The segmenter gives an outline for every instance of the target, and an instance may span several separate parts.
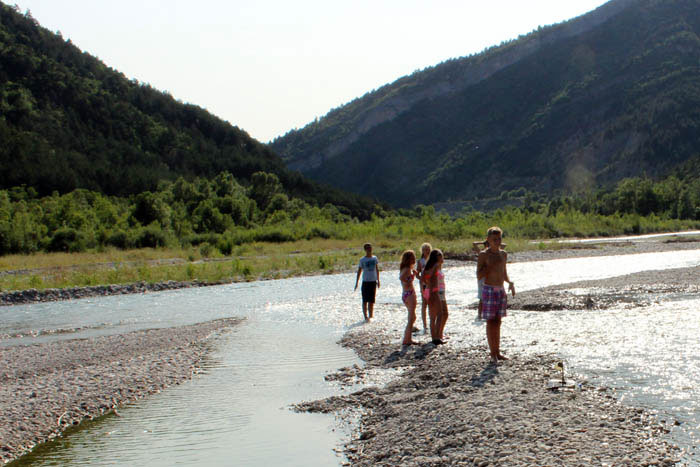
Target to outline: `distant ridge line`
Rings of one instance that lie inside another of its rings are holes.
[[[349,132],[340,136],[321,153],[311,154],[299,159],[285,153],[285,148],[272,142],[272,147],[287,163],[290,169],[305,172],[319,167],[327,160],[339,155],[362,136],[377,126],[392,120],[421,101],[454,93],[480,82],[509,66],[535,53],[545,46],[563,38],[569,38],[587,32],[605,22],[639,0],[612,0],[591,11],[562,23],[547,27],[544,31],[538,34],[529,33],[524,38],[527,42],[520,42],[516,45],[506,44],[494,48],[488,57],[484,58],[482,53],[467,57],[456,58],[442,64],[470,70],[451,74],[457,79],[443,79],[427,86],[414,86],[418,81],[425,82],[433,78],[434,71],[440,64],[430,68],[425,75],[420,77],[411,85],[412,76],[408,76],[386,85],[360,99],[365,100],[380,99],[377,104],[359,112]],[[405,84],[409,85],[392,96],[381,101],[382,93],[391,92],[391,88],[402,88]],[[333,111],[323,118],[332,119],[335,113],[351,105],[346,104]],[[312,123],[295,132],[305,132],[318,123]]]

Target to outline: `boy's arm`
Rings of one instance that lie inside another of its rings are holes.
[[[356,277],[356,281],[354,289],[355,291],[357,288],[358,284],[361,272],[362,272],[362,268],[360,267],[358,267],[357,275]]]
[[[379,269],[378,264],[379,264],[377,260],[376,268],[377,284],[377,288],[380,288]]]
[[[484,252],[482,252],[478,255],[477,266],[477,279],[481,279],[486,276],[486,267],[487,269],[486,261],[486,257]]]
[[[514,298],[516,291],[515,293],[515,289],[514,282],[510,281],[507,271],[507,253],[504,252],[504,275],[505,281],[509,283],[509,287],[508,288],[511,292]]]

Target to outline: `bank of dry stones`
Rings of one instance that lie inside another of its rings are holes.
[[[5,292],[0,293],[0,306],[4,306],[75,299],[102,296],[130,294],[162,291],[194,287],[200,287],[220,284],[198,281],[167,281],[155,283],[140,282],[122,285],[105,285],[64,288],[60,289],[56,288],[43,289],[39,290],[33,289]]]
[[[350,395],[298,404],[297,411],[362,413],[359,432],[344,446],[344,453],[351,465],[414,466],[464,465],[469,466],[533,466],[647,465],[668,466],[677,462],[678,450],[661,438],[668,429],[642,410],[621,406],[611,394],[586,386],[572,392],[551,392],[545,388],[555,360],[550,356],[516,357],[498,366],[488,364],[486,348],[454,349],[448,345],[436,347],[429,343],[399,352],[389,338],[360,331],[345,336],[344,344],[354,348],[367,363],[367,368],[411,368],[385,387],[369,387]],[[357,381],[357,368],[339,372]]]
[[[210,337],[237,324],[240,320],[230,318],[181,327],[138,331],[120,335],[68,340],[35,345],[0,348],[0,465],[25,453],[39,443],[54,438],[68,427],[112,411],[122,405],[160,391],[169,386],[182,383],[198,372],[210,346]]]

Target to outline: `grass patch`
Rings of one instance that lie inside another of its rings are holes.
[[[258,242],[236,246],[226,258],[220,254],[207,258],[203,257],[200,245],[187,248],[145,248],[130,250],[112,249],[79,253],[41,253],[0,257],[0,291],[132,283],[142,281],[150,283],[170,281],[234,282],[342,272],[355,272],[362,253],[363,240],[315,239],[283,243]],[[384,270],[396,268],[403,250],[411,249],[419,253],[420,245],[426,241],[448,254],[471,252],[472,241],[483,240],[483,237],[444,239],[435,236],[413,235],[409,238],[387,238],[378,234],[365,240],[371,242]],[[545,240],[541,241],[507,236],[503,239],[509,252],[574,248],[598,248],[594,245],[568,244]],[[687,241],[700,241],[699,237],[690,237]],[[686,241],[679,238],[666,241]]]

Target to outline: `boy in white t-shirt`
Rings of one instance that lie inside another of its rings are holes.
[[[356,278],[355,291],[357,288],[361,272],[363,278],[361,290],[362,294],[362,308],[365,321],[369,322],[373,317],[373,312],[375,300],[376,289],[380,287],[378,263],[378,258],[372,254],[372,246],[369,242],[363,246],[365,254],[360,260]]]

